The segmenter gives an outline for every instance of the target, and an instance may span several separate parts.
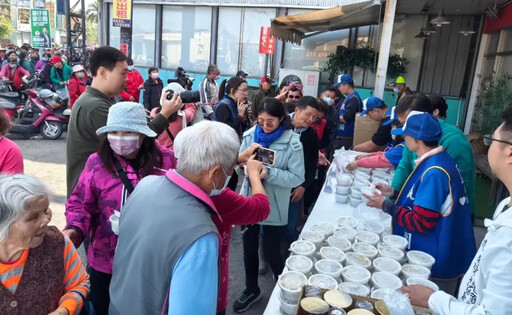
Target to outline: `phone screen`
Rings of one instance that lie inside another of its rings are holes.
[[[268,149],[264,148],[260,148],[256,149],[256,159],[262,163],[262,164],[270,166],[273,166],[275,161],[275,151],[273,150]]]

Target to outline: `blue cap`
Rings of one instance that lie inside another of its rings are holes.
[[[360,116],[363,116],[367,114],[367,112],[371,110],[379,107],[385,105],[385,104],[382,99],[373,96],[368,98],[363,101],[363,110],[360,114]]]
[[[384,117],[388,117],[391,118],[382,125],[386,126],[391,124],[395,121],[398,120],[398,116],[395,111],[395,108],[397,107],[390,107],[386,112],[386,116]]]
[[[352,77],[348,74],[338,75],[338,81],[332,86],[337,87],[341,84],[352,84],[354,83]]]
[[[407,135],[415,139],[423,141],[439,141],[442,135],[442,130],[439,122],[437,118],[430,114],[423,112],[416,111],[412,111],[409,115],[403,127],[392,130],[392,135]]]

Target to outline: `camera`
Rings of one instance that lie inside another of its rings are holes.
[[[183,103],[196,103],[200,102],[200,95],[199,91],[191,91],[185,90],[178,94],[181,98]],[[171,100],[174,94],[174,91],[170,90],[169,89],[169,94],[165,97],[169,100]]]
[[[184,89],[188,90],[192,90],[192,89],[194,78],[191,78],[182,67],[178,67],[176,71],[175,70],[175,75],[176,79],[168,79],[167,83],[172,83],[174,82],[180,84]]]

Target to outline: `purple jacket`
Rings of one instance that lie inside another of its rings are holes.
[[[44,70],[44,69],[48,63],[48,62],[41,60],[40,60],[36,63],[35,68],[36,71],[43,70]]]
[[[109,218],[114,214],[114,210],[120,210],[123,186],[120,178],[113,174],[105,168],[96,152],[89,157],[81,174],[78,182],[67,202],[65,215],[67,223],[66,229],[74,227],[82,231],[82,235],[89,235],[91,241],[88,249],[87,262],[90,267],[103,273],[112,274],[112,267],[118,236],[113,233]],[[162,169],[155,168],[151,175],[164,175],[168,169],[174,169],[176,160],[173,151],[158,146],[163,155]],[[134,188],[143,177],[136,173],[129,163],[128,164],[124,158],[117,156]]]

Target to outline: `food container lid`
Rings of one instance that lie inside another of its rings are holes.
[[[302,287],[307,284],[307,279],[304,274],[301,273],[296,271],[287,271],[282,274],[279,278],[279,283],[280,287],[290,291],[298,291],[302,290]]]
[[[406,280],[406,284],[409,285],[422,285],[430,288],[435,291],[439,291],[439,288],[437,284],[429,280],[422,278],[415,277],[411,277]]]
[[[378,251],[374,246],[367,243],[361,242],[357,242],[352,245],[352,249],[356,252],[361,254],[369,258],[371,258],[375,257],[378,253]]]
[[[322,289],[329,290],[336,289],[336,288],[338,284],[336,280],[331,276],[323,274],[314,274],[316,275],[312,275],[308,280],[309,285],[318,287]]]
[[[292,270],[298,271],[302,271],[311,270],[313,266],[313,264],[312,260],[308,257],[301,255],[293,255],[286,259],[286,266]]]
[[[353,309],[346,314],[349,315],[373,315],[373,312],[370,311],[365,309]]]
[[[315,243],[322,242],[324,239],[324,235],[320,233],[311,231],[302,231],[300,235],[303,240],[307,240],[312,242]]]
[[[386,272],[375,272],[372,276],[372,281],[374,284],[380,288],[384,288],[394,290],[400,289],[403,285],[402,281],[396,276],[390,273]]]
[[[338,262],[334,260],[330,259],[321,259],[315,263],[315,268],[318,272],[323,273],[329,274],[341,272],[343,268],[343,266]]]
[[[397,248],[387,245],[381,245],[378,250],[381,257],[388,257],[394,260],[398,261],[402,260],[404,256],[404,252]]]
[[[371,262],[370,259],[363,255],[358,253],[353,252],[350,252],[346,253],[346,259],[354,264],[362,267],[367,268],[371,266]]]
[[[403,249],[407,247],[408,243],[407,239],[401,236],[397,235],[386,235],[381,239],[383,239],[383,243],[387,245],[401,249]]]
[[[427,253],[420,251],[416,250],[412,250],[407,252],[407,257],[410,263],[418,264],[424,266],[432,266],[435,262],[435,261],[434,257]]]
[[[371,275],[371,273],[366,269],[362,267],[356,266],[347,266],[343,269],[342,274],[344,279],[348,282],[364,282],[370,279]]]
[[[361,242],[365,242],[371,244],[376,244],[378,243],[380,239],[379,235],[373,232],[367,231],[361,231],[356,233],[356,239]]]
[[[340,262],[344,260],[345,256],[344,252],[340,249],[336,247],[332,246],[325,246],[327,247],[322,247],[320,250],[320,255],[325,258],[334,260]]]
[[[370,293],[370,289],[366,286],[362,284],[358,283],[348,282],[342,282],[339,286],[339,290],[340,290],[348,294],[356,295],[365,297],[369,295]]]
[[[350,227],[355,229],[359,223],[359,221],[353,217],[351,216],[342,216],[337,219],[337,222],[340,227]]]
[[[430,277],[430,270],[427,268],[423,266],[411,264],[406,264],[402,266],[402,272],[408,276],[410,277],[415,276],[426,278]]]
[[[324,295],[324,300],[332,307],[342,309],[347,308],[351,305],[353,301],[351,296],[348,294],[335,289],[336,290],[331,290],[327,291]]]
[[[317,223],[310,227],[311,231],[320,233],[325,236],[328,236],[333,234],[336,227],[332,224],[328,222],[319,222],[321,223]]]
[[[383,300],[385,296],[386,296],[392,292],[392,290],[386,289],[374,289],[371,294],[371,298],[377,299],[379,300]]]
[[[301,300],[300,304],[303,310],[311,314],[324,314],[329,311],[329,306],[327,302],[326,302],[320,298],[314,297],[306,297]]]
[[[389,272],[393,274],[397,274],[399,273],[401,269],[401,265],[395,260],[388,257],[377,257],[373,262],[374,267],[378,270],[380,271]]]
[[[316,247],[312,242],[304,240],[300,240],[293,242],[291,245],[291,250],[295,253],[301,255],[309,255],[315,252],[316,248]]]
[[[384,225],[374,221],[365,221],[363,224],[363,228],[365,231],[369,231],[380,235],[381,234],[383,233],[385,229]]]
[[[347,239],[354,239],[357,233],[357,232],[354,228],[348,227],[339,227],[341,228],[337,228],[334,233],[335,236],[341,236]]]
[[[338,248],[343,251],[347,251],[351,249],[351,242],[345,238],[340,235],[335,235],[330,237],[329,237],[327,241],[329,245]]]

